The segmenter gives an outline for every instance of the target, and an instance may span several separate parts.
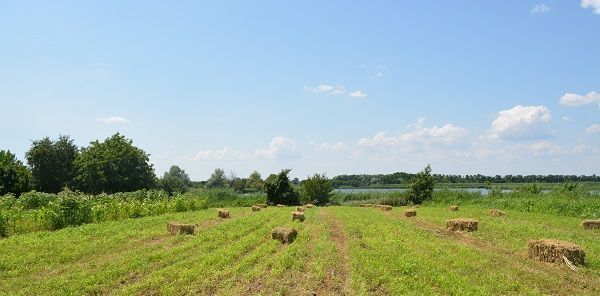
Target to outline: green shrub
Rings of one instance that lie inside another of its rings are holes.
[[[92,210],[90,205],[85,199],[81,198],[66,197],[64,198],[60,198],[54,202],[53,202],[45,209],[43,217],[44,217],[48,226],[54,230],[70,226],[76,226],[92,222]]]
[[[47,193],[34,191],[31,191],[21,195],[18,200],[21,205],[22,205],[24,209],[38,209],[46,206],[58,197],[54,194]]]
[[[0,210],[0,237],[6,237],[8,234],[8,220]]]
[[[422,172],[417,173],[411,182],[410,186],[410,190],[409,200],[414,204],[420,204],[432,198],[435,180],[431,174],[431,166],[428,164]]]
[[[289,169],[283,169],[279,174],[274,177],[270,177],[265,180],[265,187],[267,195],[267,202],[273,205],[278,204],[291,205],[295,205],[299,204],[299,195],[294,189],[290,183],[288,175],[290,171]]]
[[[313,203],[319,205],[324,205],[329,203],[332,195],[333,186],[331,181],[323,174],[316,174],[312,177],[310,177],[302,183],[303,189],[303,202],[308,203]]]

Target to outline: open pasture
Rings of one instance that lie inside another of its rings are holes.
[[[0,294],[111,295],[248,295],[252,294],[265,295],[392,295],[407,294],[430,295],[545,295],[600,295],[600,230],[584,230],[578,218],[508,211],[506,216],[492,217],[488,208],[462,207],[454,213],[446,207],[419,207],[415,217],[404,217],[405,207],[395,207],[389,212],[373,207],[317,207],[304,209],[304,222],[292,221],[291,213],[296,207],[271,207],[254,211],[249,207],[229,208],[231,219],[219,219],[215,209],[106,222],[13,236],[0,240]],[[535,261],[527,257],[528,239],[552,238],[569,241],[582,247],[586,252],[586,264],[573,271],[563,264],[554,265]],[[477,231],[466,233],[448,232],[444,221],[459,217],[476,219],[480,223]],[[292,244],[284,244],[271,238],[271,230],[279,226],[295,228],[299,234]],[[167,232],[167,222],[195,223],[195,235],[172,235]]]

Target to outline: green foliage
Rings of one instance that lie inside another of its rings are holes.
[[[44,209],[43,216],[47,223],[51,229],[59,229],[70,226],[76,226],[92,222],[92,216],[91,205],[85,198],[66,196],[64,197],[60,197],[55,201],[50,203],[48,207]]]
[[[411,182],[410,187],[410,193],[409,198],[412,203],[416,204],[420,204],[427,200],[431,199],[433,193],[433,189],[435,181],[431,173],[431,166],[428,164],[422,172],[417,173]]]
[[[303,202],[307,203],[311,203],[319,205],[324,205],[329,203],[332,195],[333,186],[331,180],[327,178],[325,174],[315,174],[311,177],[308,177],[303,183]]]
[[[291,170],[289,169],[284,169],[277,175],[275,177],[269,176],[265,182],[265,186],[267,195],[267,199],[268,203],[273,204],[295,205],[299,204],[299,196],[290,183],[288,175]]]
[[[48,193],[34,191],[30,191],[21,195],[19,198],[19,202],[21,206],[25,209],[38,209],[47,206],[51,202],[56,199],[56,195]]]
[[[261,177],[261,174],[256,171],[253,171],[248,178],[246,182],[246,188],[251,192],[262,192],[264,189],[264,182]]]
[[[542,190],[540,186],[536,183],[533,183],[529,184],[525,184],[519,187],[518,190],[518,191],[522,192],[529,193],[537,194],[542,192]]]
[[[10,151],[0,150],[0,195],[11,193],[18,195],[29,190],[31,175],[27,168]]]
[[[74,162],[79,152],[78,148],[68,136],[61,135],[56,141],[52,141],[47,137],[33,142],[30,148],[26,153],[26,158],[32,172],[34,188],[39,191],[52,193],[56,193],[62,190],[73,178],[75,174],[75,169]]]
[[[210,175],[212,176],[208,179],[206,184],[207,188],[226,188],[228,183],[226,178],[225,175],[225,171],[222,169],[218,168]]]
[[[109,138],[102,142],[97,141],[91,142],[89,147],[83,148],[81,153],[75,161],[75,166],[77,171],[75,179],[75,187],[83,192],[92,193],[99,193],[104,192],[108,193],[133,191],[146,188],[152,188],[155,183],[155,178],[153,166],[149,162],[149,155],[139,148],[133,146],[132,141],[117,133]]]
[[[8,222],[6,218],[4,216],[2,211],[0,209],[0,237],[4,237],[8,236]]]
[[[160,187],[171,195],[176,192],[181,193],[186,192],[191,186],[191,181],[188,175],[184,170],[174,164],[169,170],[169,171],[164,173],[163,177],[159,181]]]

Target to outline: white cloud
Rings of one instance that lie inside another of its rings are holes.
[[[337,86],[326,84],[322,84],[315,87],[304,87],[305,90],[312,93],[326,93],[334,95],[341,95],[345,93],[345,87],[342,85],[337,85]]]
[[[238,151],[232,149],[226,146],[225,148],[214,150],[202,150],[197,153],[194,157],[187,159],[195,161],[210,161],[233,160],[238,160],[244,158],[242,154]]]
[[[600,93],[598,93],[593,91],[585,95],[580,95],[572,93],[565,93],[560,99],[560,104],[568,106],[579,106],[595,102],[600,102]]]
[[[551,119],[550,110],[546,107],[541,105],[539,106],[526,106],[518,105],[508,110],[503,110],[499,112],[496,118],[492,123],[488,135],[490,138],[497,139],[532,139],[546,137],[552,135],[553,132],[547,129],[546,125]]]
[[[326,142],[323,143],[318,145],[315,145],[315,150],[319,151],[334,152],[339,152],[343,150],[347,149],[347,147],[344,143],[340,142],[334,144],[330,144]]]
[[[542,14],[547,12],[551,10],[552,8],[552,7],[546,4],[542,3],[538,3],[532,8],[531,13],[532,14]]]
[[[355,98],[363,98],[367,97],[367,94],[359,90],[355,90],[357,91],[351,92],[350,91],[349,96]]]
[[[589,127],[585,129],[586,133],[591,134],[596,134],[600,133],[600,124],[594,124]]]
[[[264,149],[258,149],[254,152],[253,156],[254,158],[271,159],[289,159],[297,157],[299,155],[296,143],[292,140],[287,138],[281,137],[276,137],[272,139],[272,140],[268,148]]]
[[[386,132],[378,132],[373,138],[363,138],[359,140],[358,145],[361,146],[371,147],[376,146],[405,146],[413,144],[440,145],[454,145],[458,143],[469,134],[469,130],[465,128],[459,127],[452,124],[447,124],[441,127],[436,126],[429,128],[424,128],[421,126],[424,119],[420,118],[415,125],[416,126],[416,130],[406,133],[401,133],[395,136],[388,136]]]
[[[592,9],[593,13],[598,14],[600,14],[600,0],[582,0],[580,4],[581,6],[582,7],[587,9],[588,8]]]
[[[567,116],[564,116],[562,117],[563,121],[570,122],[573,120],[571,118]]]
[[[127,123],[131,122],[131,121],[125,118],[116,116],[108,116],[110,117],[102,118],[96,118],[96,121],[108,124],[118,124]]]

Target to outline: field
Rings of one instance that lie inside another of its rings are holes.
[[[211,209],[89,224],[52,231],[41,231],[11,236],[0,241],[0,295],[39,294],[71,295],[93,294],[126,295],[178,295],[182,294],[219,295],[313,295],[397,295],[401,294],[424,295],[600,295],[600,231],[581,229],[581,218],[511,211],[505,217],[490,217],[488,207],[462,206],[458,212],[449,212],[445,206],[421,206],[415,219],[401,216],[405,207],[396,207],[388,213],[377,209],[345,206],[307,208],[305,222],[291,222],[289,208],[270,207],[254,213],[247,207],[230,208],[232,219],[217,219],[215,209]],[[583,247],[586,252],[586,264],[573,271],[563,265],[552,265],[527,259],[527,240],[539,238],[552,238],[570,241]],[[455,217],[466,217],[479,219],[479,230],[469,234],[454,234],[444,230],[444,220]],[[298,239],[286,246],[270,238],[270,232],[275,226],[291,226],[299,231]],[[170,221],[198,223],[196,235],[168,235],[165,224]]]

